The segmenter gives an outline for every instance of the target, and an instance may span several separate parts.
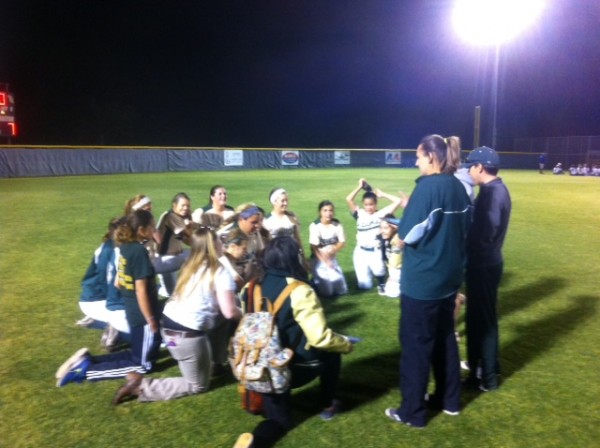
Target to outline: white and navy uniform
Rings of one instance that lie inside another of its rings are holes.
[[[357,208],[352,215],[356,221],[357,229],[356,239],[357,243],[353,253],[353,262],[359,289],[370,289],[373,285],[372,276],[380,277],[385,275],[386,271],[386,267],[381,255],[378,239],[380,232],[380,225],[382,217],[390,212],[385,208],[369,215],[363,208]]]
[[[322,297],[328,297],[338,295],[342,295],[347,293],[347,284],[342,270],[335,255],[331,260],[332,264],[331,266],[324,263],[315,257],[312,271],[315,288],[318,295]],[[315,246],[322,252],[327,253],[331,253],[336,244],[345,242],[345,233],[342,225],[336,220],[329,224],[323,224],[319,219],[309,225],[309,242],[311,246]]]
[[[121,244],[118,271],[118,279],[127,319],[130,329],[131,341],[131,349],[124,351],[91,357],[89,366],[86,372],[86,380],[91,381],[96,381],[108,379],[115,379],[124,377],[130,372],[146,373],[152,371],[158,358],[161,339],[158,332],[154,333],[148,324],[137,299],[136,280],[145,280],[148,305],[152,312],[151,316],[156,319],[158,315],[159,306],[155,280],[156,275],[147,251],[143,245],[136,242]]]
[[[82,280],[81,285],[82,290],[80,295],[79,304],[82,311],[87,317],[91,317],[96,321],[107,323],[109,319],[109,311],[106,306],[106,300],[109,293],[109,288],[116,289],[112,283],[114,282],[114,270],[111,270],[111,262],[114,257],[115,246],[113,241],[109,239],[97,248],[90,264]]]
[[[263,227],[268,230],[271,237],[272,238],[284,236],[290,236],[297,240],[297,235],[299,235],[299,222],[295,214],[287,212],[282,216],[277,216],[270,213],[263,221]]]

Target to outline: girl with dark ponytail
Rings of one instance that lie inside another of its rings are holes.
[[[126,317],[130,327],[131,350],[92,357],[87,348],[82,348],[61,365],[56,374],[57,386],[61,387],[71,382],[93,381],[122,378],[130,372],[144,373],[152,371],[158,356],[161,339],[159,331],[159,315],[158,297],[155,280],[155,272],[144,243],[151,238],[155,228],[153,216],[149,211],[139,209],[128,215],[125,222],[117,228],[115,238],[120,250],[118,265],[117,284],[124,302]]]

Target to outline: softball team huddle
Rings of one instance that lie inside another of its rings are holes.
[[[100,342],[110,353],[93,357],[87,349],[80,349],[59,368],[56,375],[58,387],[69,383],[126,377],[128,386],[114,400],[116,405],[132,394],[139,396],[140,400],[167,399],[207,390],[211,376],[225,371],[227,342],[241,313],[236,295],[245,284],[261,275],[261,254],[269,240],[279,236],[292,236],[302,248],[299,219],[288,207],[288,192],[282,188],[273,189],[268,196],[272,209],[268,213],[254,204],[243,204],[234,209],[227,202],[227,190],[218,184],[211,189],[207,206],[192,210],[190,197],[184,193],[175,194],[169,210],[154,219],[151,199],[145,195],[137,195],[126,202],[123,216],[111,219],[107,231],[84,276],[79,304],[85,316],[76,323],[81,326],[105,327]],[[357,186],[346,198],[349,209],[357,223],[357,243],[353,259],[359,289],[371,289],[375,278],[378,294],[399,297],[401,255],[394,239],[399,221],[392,214],[406,200],[372,188],[361,178]],[[321,298],[345,295],[349,289],[336,255],[346,244],[344,228],[335,217],[334,203],[325,200],[318,204],[319,217],[309,225],[310,258],[302,261],[311,270],[314,289]],[[141,374],[151,372],[158,356],[161,341],[175,359],[188,359],[180,367],[183,377],[176,380],[181,387],[169,386],[167,391],[149,393],[150,387],[138,387],[146,381],[157,386],[163,380],[146,380]],[[384,198],[392,202],[381,210],[377,209],[378,198]],[[169,298],[161,314],[159,296]],[[358,206],[355,199],[361,189],[366,190]],[[119,347],[129,344],[128,350],[117,351]],[[194,353],[193,361],[189,361],[189,351]]]
[[[129,349],[93,357],[84,347],[62,364],[55,375],[59,388],[69,383],[126,377],[125,383],[117,390],[112,403],[116,405],[135,396],[140,401],[168,400],[208,390],[211,378],[225,371],[228,342],[242,314],[240,292],[249,281],[283,274],[267,262],[275,255],[294,261],[296,271],[312,272],[309,288],[322,298],[343,295],[349,290],[336,254],[347,244],[344,229],[335,216],[334,204],[327,199],[318,204],[319,217],[309,225],[310,258],[304,257],[297,216],[289,210],[289,194],[282,188],[274,188],[268,195],[272,210],[268,213],[251,202],[234,209],[227,204],[227,191],[222,185],[211,188],[209,205],[192,211],[189,196],[181,192],[173,198],[171,209],[155,221],[150,198],[140,194],[126,203],[125,216],[111,220],[104,239],[83,279],[80,306],[86,317],[77,323],[85,326],[99,321],[109,328],[103,336],[104,345],[112,351],[116,333],[129,341]],[[427,407],[437,406],[450,416],[460,414],[460,363],[454,329],[454,312],[466,262],[466,238],[470,228],[472,207],[468,192],[473,186],[457,170],[460,165],[460,139],[430,134],[422,140],[416,152],[420,175],[410,199],[402,193],[398,197],[373,188],[362,178],[345,199],[356,224],[356,245],[352,256],[359,290],[375,288],[381,296],[402,297],[399,335],[402,345],[400,384],[402,399],[399,407],[385,409],[385,415],[394,422],[419,427],[426,425]],[[143,375],[152,371],[162,343],[179,364],[181,377],[155,379]],[[466,173],[481,184],[475,174],[485,166],[498,166],[498,157],[490,148],[479,148],[470,154]],[[278,437],[289,429],[289,405],[275,406],[267,411],[267,425],[276,425]],[[260,424],[253,434],[246,433],[239,437],[236,448],[254,446],[263,435]],[[332,400],[320,415],[327,421],[338,411],[337,401]],[[435,374],[435,392],[425,401],[431,366]],[[345,354],[351,352],[352,338],[340,335]],[[156,278],[160,279],[162,295],[168,298],[161,312]],[[276,244],[286,239],[288,252],[284,254]],[[405,209],[401,220],[393,216],[400,206]],[[379,210],[379,199],[390,202]],[[317,299],[310,309],[321,309]],[[277,427],[278,413],[285,425]],[[359,204],[355,198],[364,190]],[[305,335],[313,328],[301,328]],[[473,354],[474,366],[480,362]]]

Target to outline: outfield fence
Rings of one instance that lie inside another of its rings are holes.
[[[258,169],[292,169],[299,168],[388,167],[411,168],[415,166],[415,149],[318,149],[288,148],[229,148],[205,147],[84,147],[0,146],[0,178],[21,177],[35,177],[127,173],[201,171],[212,171]],[[502,168],[523,169],[537,169],[537,154],[523,153],[500,152]]]
[[[549,166],[553,166],[560,161],[567,168],[571,165],[576,165],[585,163],[589,165],[600,164],[600,136],[570,136],[568,137],[523,138],[515,139],[514,146],[515,150],[526,153],[546,153]]]

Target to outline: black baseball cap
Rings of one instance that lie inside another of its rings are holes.
[[[466,160],[462,165],[463,167],[468,168],[476,164],[480,164],[486,167],[498,168],[500,164],[499,156],[495,150],[488,147],[484,146],[475,149],[470,152]]]

